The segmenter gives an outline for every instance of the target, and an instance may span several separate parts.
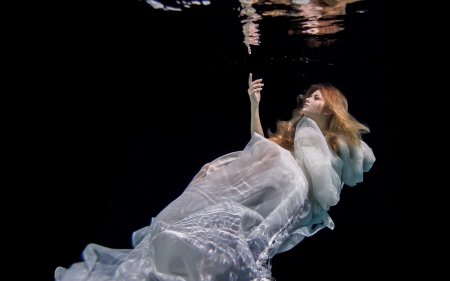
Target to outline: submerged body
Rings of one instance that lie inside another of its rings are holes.
[[[328,215],[329,208],[337,203],[343,184],[353,186],[363,181],[363,172],[368,172],[375,160],[372,150],[362,140],[359,146],[351,145],[342,138],[338,138],[340,158],[328,143],[317,123],[304,115],[296,125],[293,151],[285,149],[257,133],[253,133],[252,138],[243,151],[234,152],[218,158],[203,167],[180,196],[153,218],[152,224],[133,233],[133,249],[112,249],[93,244],[88,245],[83,253],[84,262],[76,263],[67,269],[59,267],[55,272],[55,281],[141,280],[154,281],[252,280],[257,281],[271,280],[270,258],[295,246],[306,237],[325,227],[334,228],[334,223]]]

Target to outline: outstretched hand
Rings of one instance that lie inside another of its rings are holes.
[[[257,107],[259,104],[261,97],[260,93],[264,84],[261,83],[262,79],[259,79],[252,81],[252,73],[250,73],[248,82],[249,86],[248,92],[250,99],[252,108],[253,107]]]

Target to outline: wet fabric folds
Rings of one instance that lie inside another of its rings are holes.
[[[270,260],[276,254],[289,250],[307,237],[326,227],[333,228],[334,224],[327,211],[339,201],[339,195],[344,184],[352,186],[363,180],[362,174],[369,170],[375,160],[372,150],[364,143],[359,147],[351,147],[341,140],[339,146],[342,156],[342,160],[330,149],[315,122],[305,117],[297,125],[295,138],[294,153],[284,149],[274,143],[255,133],[244,150],[224,155],[203,166],[182,194],[153,218],[151,224],[133,233],[133,249],[112,249],[93,244],[88,245],[83,253],[84,261],[74,264],[67,269],[59,267],[55,272],[55,281],[144,280],[161,281],[240,280],[272,280]]]

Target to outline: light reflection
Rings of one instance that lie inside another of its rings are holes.
[[[251,54],[251,45],[258,46],[261,44],[260,37],[259,26],[256,22],[261,20],[265,17],[283,17],[288,18],[291,24],[287,31],[288,35],[314,35],[314,37],[304,38],[309,48],[314,48],[329,45],[337,40],[326,38],[320,38],[319,36],[334,34],[344,30],[343,23],[347,5],[361,0],[239,0],[240,4],[239,11],[240,22],[242,23],[242,29],[244,36],[244,43],[248,49],[248,53]],[[165,0],[144,0],[154,8],[169,11],[181,11],[183,7],[188,8],[192,5],[202,5],[206,6],[212,3],[208,0],[176,0],[177,6],[163,4]],[[356,13],[365,13],[367,10],[358,9]]]
[[[251,49],[250,45],[254,45],[256,46],[260,45],[259,32],[258,26],[255,22],[263,18],[260,14],[256,13],[256,9],[252,7],[253,4],[258,2],[258,0],[240,0],[241,5],[240,16],[245,18],[240,21],[243,25],[244,43],[247,47],[249,54],[251,54]]]
[[[190,0],[192,1],[186,0],[181,0],[183,1],[177,0],[176,3],[178,6],[164,4],[164,1],[150,0],[145,0],[146,4],[147,3],[155,9],[162,9],[166,11],[182,11],[182,7],[186,8],[190,8],[191,5],[202,5],[206,6],[211,4],[212,3],[208,0]]]
[[[293,24],[292,28],[288,31],[290,35],[297,34],[302,34],[323,35],[336,33],[344,29],[342,26],[343,19],[334,19],[337,17],[346,15],[346,6],[348,4],[360,1],[361,0],[266,0],[259,2],[264,10],[262,14],[264,16],[277,17],[281,16],[295,18],[291,20]],[[274,5],[284,6],[273,9]]]
[[[328,46],[334,43],[335,39],[316,37],[319,36],[334,34],[344,30],[343,23],[343,17],[346,13],[346,5],[350,4],[361,0],[252,0],[241,0],[241,5],[253,5],[251,12],[254,15],[259,15],[256,11],[258,10],[263,17],[284,17],[291,18],[291,27],[286,31],[290,36],[299,34],[312,35],[316,36],[304,38],[309,48],[315,48],[323,46]],[[244,42],[247,46],[250,54],[251,54],[250,44],[259,45],[258,25],[254,25],[250,35],[249,32],[248,22],[244,22],[244,34],[245,38]],[[357,13],[362,13],[360,9]],[[257,6],[257,10],[254,7]]]
[[[306,42],[308,47],[311,48],[316,48],[324,46],[329,46],[333,44],[336,40],[337,39],[333,39],[325,38],[320,39],[317,37],[312,37],[304,39]]]
[[[328,34],[333,34],[338,32],[344,29],[344,28],[336,24],[337,23],[341,22],[343,20],[326,20],[320,21],[316,20],[312,20],[310,21],[304,22],[300,22],[301,28],[299,31],[305,34],[323,35]]]

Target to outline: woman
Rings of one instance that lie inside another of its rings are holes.
[[[250,73],[248,94],[251,102],[251,128],[252,138],[243,151],[234,152],[218,158],[202,167],[183,193],[153,218],[151,224],[133,233],[133,249],[120,250],[107,248],[93,244],[88,245],[83,253],[84,262],[73,264],[69,269],[57,268],[55,272],[55,280],[152,280],[165,281],[240,280],[267,281],[272,279],[271,275],[270,260],[274,255],[291,249],[306,237],[325,227],[333,229],[334,225],[327,212],[339,199],[340,192],[344,184],[351,186],[362,181],[363,173],[370,169],[375,160],[372,150],[361,139],[361,133],[369,132],[368,128],[355,120],[348,112],[346,98],[335,88],[328,84],[311,85],[305,95],[297,98],[298,107],[294,110],[292,120],[277,123],[276,133],[269,132],[269,138],[265,139],[259,118],[259,105],[262,79],[253,81]]]

